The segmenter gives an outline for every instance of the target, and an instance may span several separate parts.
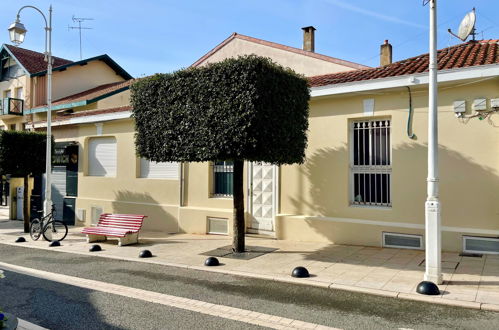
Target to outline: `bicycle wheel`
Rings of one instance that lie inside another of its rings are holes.
[[[38,240],[41,235],[41,223],[39,219],[35,218],[30,224],[30,235],[31,237],[34,241]]]
[[[62,241],[66,236],[68,232],[68,228],[66,224],[61,221],[56,221],[55,221],[50,222],[47,227],[46,225],[44,232],[43,230],[43,236],[45,240],[50,241]]]

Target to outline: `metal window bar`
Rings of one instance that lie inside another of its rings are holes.
[[[390,183],[391,170],[390,135],[390,120],[370,120],[353,122],[352,126],[354,139],[353,144],[353,164],[351,167],[353,180],[353,193],[352,204],[357,205],[382,206],[391,206]]]
[[[212,164],[213,181],[212,194],[213,197],[233,197],[233,162],[229,161],[220,161]]]

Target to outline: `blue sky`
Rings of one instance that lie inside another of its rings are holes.
[[[107,53],[135,77],[160,72],[170,72],[188,66],[234,32],[300,48],[302,43],[301,27],[311,25],[316,27],[316,52],[376,67],[379,62],[379,46],[385,39],[389,39],[394,48],[394,61],[426,53],[428,49],[428,7],[422,7],[422,0],[392,0],[384,1],[362,0],[147,0],[136,1],[122,0],[79,0],[26,1],[14,0],[2,3],[0,14],[0,23],[5,29],[0,39],[1,43],[10,43],[6,29],[12,22],[21,5],[31,4],[47,12],[50,2],[53,6],[53,55],[75,60],[79,60],[79,39],[77,30],[69,30],[67,26],[74,26],[71,16],[95,18],[83,24],[93,29],[83,31],[83,58]],[[458,43],[458,40],[449,36],[447,28],[457,29],[462,17],[475,6],[477,10],[477,30],[480,38],[499,39],[499,22],[494,19],[499,10],[499,0],[439,0],[439,30],[438,47],[442,48]],[[28,30],[25,43],[20,46],[43,52],[43,19],[35,11],[27,9],[22,12],[21,19]]]

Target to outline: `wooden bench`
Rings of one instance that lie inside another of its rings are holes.
[[[98,223],[95,227],[88,227],[83,229],[82,233],[87,235],[87,243],[107,240],[107,237],[117,237],[119,240],[119,246],[134,244],[138,243],[138,237],[145,215],[127,214],[113,214],[105,213],[100,216]]]

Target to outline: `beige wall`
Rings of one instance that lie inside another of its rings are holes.
[[[224,59],[249,54],[256,54],[260,56],[268,57],[285,67],[289,67],[298,73],[309,76],[353,70],[353,68],[346,66],[287,51],[236,38],[235,38],[199,65],[203,65],[210,63],[218,62]]]
[[[413,229],[404,228],[406,223],[423,229],[424,219],[424,203],[426,198],[427,152],[427,89],[417,89],[413,91],[413,103],[415,110],[413,121],[413,130],[418,139],[412,140],[407,137],[406,130],[408,111],[408,93],[406,88],[393,91],[384,90],[370,93],[315,99],[311,101],[309,144],[306,163],[301,166],[282,166],[281,213],[278,223],[279,237],[290,239],[331,241],[341,243],[380,245],[382,231],[413,233]],[[485,97],[489,99],[499,97],[499,79],[483,82],[441,86],[439,92],[439,126],[440,196],[442,204],[442,223],[445,231],[443,244],[444,249],[459,250],[461,241],[449,230],[467,232],[467,228],[482,230],[484,234],[491,230],[499,232],[499,153],[495,152],[499,143],[499,114],[492,115],[492,122],[473,119],[466,122],[455,117],[452,104],[456,100],[466,100],[469,108],[473,99]],[[351,206],[349,190],[349,121],[357,118],[390,118],[392,128],[392,207],[386,208]],[[363,117],[363,100],[370,98],[375,100],[375,117]],[[357,220],[384,222],[385,226],[369,224],[351,224]],[[385,224],[394,223],[393,228]]]
[[[121,76],[117,75],[108,65],[101,61],[92,61],[83,66],[77,65],[69,67],[64,71],[57,71],[53,73],[53,81],[52,85],[53,93],[53,100],[77,93],[105,84],[124,80]]]

